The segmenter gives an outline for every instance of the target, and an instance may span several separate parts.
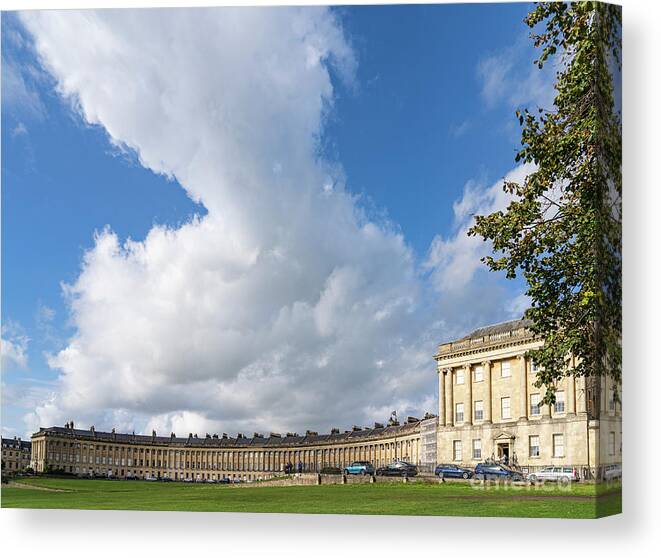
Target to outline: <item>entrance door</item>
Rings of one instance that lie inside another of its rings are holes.
[[[497,446],[498,455],[498,459],[506,463],[510,463],[510,442],[499,442]]]

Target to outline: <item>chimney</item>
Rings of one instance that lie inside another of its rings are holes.
[[[270,435],[270,437],[277,438],[281,438],[281,434],[279,433],[271,432]]]
[[[318,434],[318,432],[309,430],[306,431],[306,436],[317,436]]]
[[[171,432],[170,437],[172,439],[174,439],[176,437],[174,432]]]
[[[222,436],[223,439],[228,439],[228,435],[227,433],[223,433]]]
[[[331,432],[330,430],[331,435],[337,434],[341,433],[340,432],[339,428],[331,428]]]
[[[384,425],[382,423],[376,422],[374,424],[374,429],[383,429],[384,427]]]
[[[213,439],[217,439],[219,438],[218,434],[214,433],[212,437]]]
[[[93,424],[90,428],[91,433],[95,436],[95,428]]]
[[[354,425],[352,426],[352,430],[353,432],[360,431],[363,429],[360,426]]]
[[[415,423],[419,422],[419,419],[417,417],[409,416],[407,418],[407,423]]]
[[[73,431],[74,428],[74,423],[73,419],[70,423],[70,426]]]

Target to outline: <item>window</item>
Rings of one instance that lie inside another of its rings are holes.
[[[453,450],[454,460],[457,461],[461,461],[462,459],[462,444],[461,440],[456,440],[454,441],[453,442]]]
[[[610,412],[614,412],[615,410],[615,394],[613,389],[611,388],[608,393],[609,393],[608,406]]]
[[[510,377],[511,375],[511,365],[509,361],[508,361],[501,363],[501,377]]]
[[[462,369],[458,369],[456,373],[456,384],[459,385],[464,384],[464,370]]]
[[[475,382],[479,382],[483,381],[484,377],[484,373],[483,368],[482,366],[477,366],[474,371],[475,377]]]
[[[473,442],[473,459],[477,460],[481,459],[481,439],[474,439]]]
[[[483,401],[479,400],[481,401],[475,401],[474,404],[474,412],[475,420],[478,421],[482,421],[484,417],[483,410]]]
[[[608,443],[609,451],[609,455],[614,455],[615,453],[615,432],[609,432],[609,438]]]
[[[510,397],[505,397],[501,398],[501,418],[504,419],[509,419],[511,418],[510,411]]]
[[[554,408],[556,413],[564,413],[565,411],[565,392],[563,391],[557,391],[555,395],[556,395],[556,399]]]
[[[564,439],[563,434],[553,434],[553,457],[564,457]]]
[[[530,394],[530,416],[536,416],[540,415],[540,393]]]
[[[540,449],[539,438],[538,434],[533,436],[529,436],[529,457],[540,457]]]
[[[457,403],[456,405],[455,422],[463,422],[464,420],[464,404],[462,403]]]

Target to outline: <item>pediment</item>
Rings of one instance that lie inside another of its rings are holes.
[[[514,440],[515,436],[512,433],[504,431],[500,431],[493,439],[495,441],[509,441]]]

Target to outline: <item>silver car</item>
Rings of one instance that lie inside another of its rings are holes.
[[[580,479],[576,468],[571,467],[549,466],[528,475],[528,480],[533,483],[543,481],[551,481],[565,483],[577,481]]]
[[[604,470],[604,480],[610,481],[611,480],[618,479],[622,477],[622,468],[621,464],[614,464],[610,465],[607,465]]]

